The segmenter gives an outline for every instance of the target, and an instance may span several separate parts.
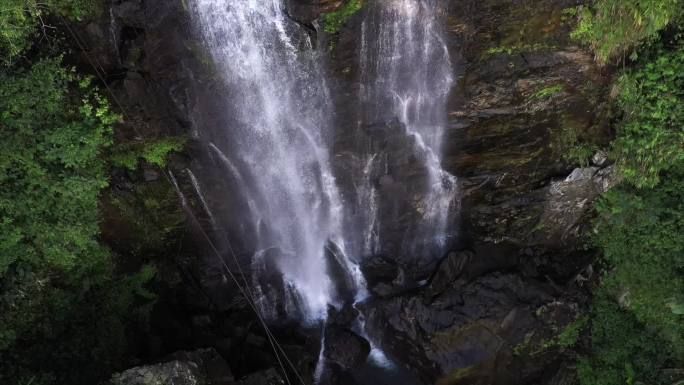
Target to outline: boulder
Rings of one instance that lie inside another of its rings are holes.
[[[494,272],[474,278],[455,287],[451,285],[437,297],[427,296],[420,292],[372,300],[362,306],[362,310],[367,320],[366,331],[383,350],[416,373],[426,383],[449,384],[526,384],[544,373],[547,367],[558,356],[552,355],[540,356],[533,359],[515,354],[517,346],[526,346],[530,339],[534,340],[535,347],[544,345],[540,340],[553,335],[554,331],[567,325],[576,313],[576,308],[572,306],[560,306],[557,311],[563,316],[559,326],[548,322],[550,316],[539,311],[546,304],[555,302],[554,298],[548,294],[550,290],[542,285],[525,281],[515,274]],[[451,274],[444,273],[443,278]]]
[[[370,353],[371,349],[369,342],[365,339],[349,329],[331,325],[325,329],[325,340],[324,357],[332,363],[337,365],[344,370],[349,370],[364,363]]]
[[[338,310],[331,306],[328,310],[328,315],[324,329],[324,339],[323,354],[325,359],[326,371],[341,372],[352,370],[365,362],[371,350],[370,343],[355,331],[359,325],[359,312],[352,305],[348,305]]]
[[[114,375],[111,381],[111,385],[227,385],[234,384],[232,373],[226,362],[212,349],[205,349],[192,352],[179,352],[173,354],[168,362],[132,368]]]

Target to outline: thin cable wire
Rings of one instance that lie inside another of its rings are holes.
[[[255,304],[251,295],[243,288],[235,275],[225,261],[211,239],[202,227],[197,219],[187,206],[187,204],[176,182],[172,182],[181,196],[182,206],[194,223],[198,228],[209,245],[217,259],[219,260],[241,293],[245,298],[257,317],[265,331],[288,384],[291,384],[289,378],[280,358],[279,350],[295,374],[302,385],[306,385],[296,368],[283,349],[277,341],[259,312]],[[172,180],[175,181],[173,174],[170,170],[169,175]],[[234,258],[237,259],[229,243],[229,247]],[[276,345],[278,349],[276,351]]]
[[[255,304],[254,296],[250,289],[241,266],[238,261],[235,253],[229,240],[227,240],[228,248],[244,282],[246,290],[241,287],[239,282],[226,263],[221,256],[220,253],[195,217],[193,213],[189,212],[190,216],[202,233],[204,238],[206,239],[215,255],[220,261],[250,306],[257,316],[264,329],[288,384],[291,384],[286,371],[278,353],[280,352],[300,382],[304,385],[306,384],[295,366],[266,324]],[[131,120],[126,110],[116,96],[113,91],[109,86],[101,72],[101,64],[95,59],[98,65],[96,66],[91,57],[64,17],[60,16],[62,22],[84,55],[102,83],[126,119]],[[138,136],[143,137],[135,126],[131,126]],[[190,210],[183,204],[184,210],[188,211]]]
[[[226,239],[227,244],[230,252],[235,263],[243,279],[247,291],[251,297],[251,300],[255,305],[256,301],[254,295],[249,287],[250,287],[246,280],[246,276],[243,271],[239,263],[233,248],[229,239]],[[266,329],[267,334],[271,335],[276,344],[278,348],[282,353],[285,359],[294,372],[298,379],[302,384],[306,384],[305,383],[295,366],[290,360],[288,356],[283,349],[269,329]],[[255,310],[260,318],[262,317],[254,305]]]

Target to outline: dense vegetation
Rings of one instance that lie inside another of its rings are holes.
[[[64,65],[59,53],[67,48],[46,31],[48,18],[64,21],[78,19],[92,12],[95,2],[82,0],[5,0],[0,11],[0,203],[0,383],[7,385],[95,384],[110,373],[128,364],[127,335],[130,325],[144,325],[153,296],[144,286],[154,275],[154,269],[148,266],[129,268],[127,273],[122,272],[114,254],[99,242],[100,204],[103,189],[107,187],[110,167],[115,163],[109,153],[113,143],[113,126],[120,120],[87,77]],[[174,142],[163,146],[146,146],[147,151],[138,157],[158,162],[170,151],[179,147]]]
[[[598,60],[607,61],[620,56],[635,56],[631,54],[641,45],[658,39],[659,32],[682,13],[682,2],[678,0],[598,0],[591,8],[581,8],[579,25],[573,33],[574,37],[587,42],[595,50]]]
[[[38,36],[46,37],[47,24],[45,18],[49,16],[61,18],[79,19],[95,11],[94,7],[97,2],[86,0],[3,0],[2,8],[0,8],[0,56],[5,65],[9,65],[28,49]]]
[[[580,360],[578,367],[579,380],[583,385],[654,384],[671,384],[682,380],[678,370],[684,363],[684,41],[680,32],[682,2],[674,0],[629,1],[600,0],[590,9],[580,14],[580,22],[574,36],[591,45],[601,60],[620,59],[624,64],[615,85],[618,92],[616,105],[621,116],[616,123],[616,137],[612,144],[611,153],[624,180],[622,185],[605,195],[597,207],[598,217],[595,225],[594,243],[602,253],[606,269],[600,286],[596,291],[590,330],[591,340],[590,350]]]

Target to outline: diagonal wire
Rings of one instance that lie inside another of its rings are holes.
[[[249,285],[246,285],[247,289],[243,288],[235,275],[222,257],[221,254],[207,233],[206,233],[197,219],[187,206],[185,198],[183,197],[176,180],[171,171],[168,171],[171,182],[177,189],[181,199],[183,208],[198,228],[209,245],[217,259],[218,259],[228,273],[240,292],[245,298],[250,307],[254,312],[265,331],[288,384],[291,384],[288,376],[280,357],[282,355],[295,374],[298,380],[303,385],[307,385],[301,376],[297,369],[289,358],[286,353],[273,334],[258,310],[254,302],[253,296],[248,288]],[[237,263],[237,258],[229,241],[228,244],[231,254]],[[244,274],[238,263],[237,265],[241,272],[244,280]]]
[[[227,240],[230,253],[242,277],[245,286],[243,288],[220,254],[213,242],[197,220],[192,212],[188,212],[190,216],[202,233],[215,255],[220,261],[250,306],[257,316],[264,329],[288,384],[291,384],[286,371],[280,357],[281,354],[296,376],[299,382],[304,385],[306,384],[299,372],[273,334],[258,310],[255,304],[254,296],[246,280],[245,275],[238,260],[233,248],[228,239]],[[128,113],[107,83],[102,73],[102,67],[97,59],[93,60],[86,50],[80,40],[64,18],[60,16],[62,23],[67,29],[79,48],[83,53],[99,79],[108,91],[110,95],[126,119],[130,120]],[[138,136],[143,137],[136,127],[132,126]],[[173,174],[170,174],[171,178],[175,181]],[[185,210],[190,210],[183,204]],[[177,186],[177,182],[172,183]]]

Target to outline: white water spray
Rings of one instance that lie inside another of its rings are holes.
[[[440,0],[388,0],[374,2],[362,29],[362,81],[361,96],[366,112],[365,119],[371,122],[379,122],[397,119],[405,129],[405,135],[413,139],[413,152],[423,163],[427,172],[427,185],[419,203],[420,220],[407,236],[410,240],[412,252],[421,253],[424,245],[437,250],[437,254],[442,253],[451,230],[449,225],[457,192],[457,179],[442,169],[441,162],[442,140],[445,126],[447,98],[454,82],[451,62],[448,49],[442,36],[438,13],[441,5]]]
[[[331,114],[330,97],[309,37],[306,31],[286,17],[282,0],[194,0],[193,7],[200,28],[216,64],[223,76],[228,89],[233,97],[226,101],[226,111],[235,121],[225,131],[223,136],[211,144],[213,150],[242,182],[250,185],[241,189],[259,198],[251,200],[247,215],[256,228],[267,228],[258,234],[256,250],[270,249],[276,266],[283,276],[276,281],[284,286],[274,290],[256,287],[263,295],[263,308],[275,308],[275,302],[288,302],[295,291],[301,297],[302,307],[299,312],[311,320],[323,318],[328,304],[334,302],[336,294],[327,276],[325,248],[329,241],[335,242],[344,254],[343,209],[335,179],[331,171],[328,145],[330,138],[328,118]],[[256,253],[252,264],[257,268],[263,266],[265,254]],[[261,285],[262,275],[253,278],[255,286]],[[230,159],[226,154],[239,160],[240,170]]]

